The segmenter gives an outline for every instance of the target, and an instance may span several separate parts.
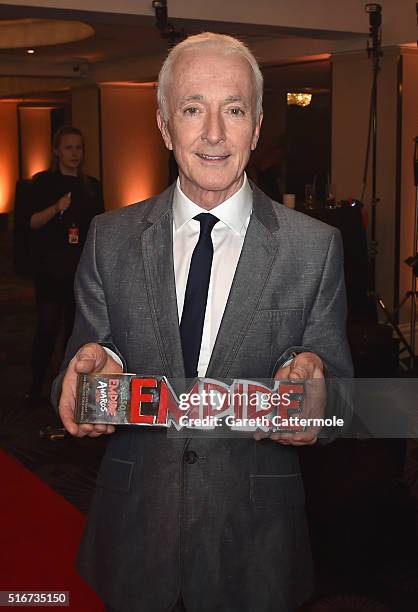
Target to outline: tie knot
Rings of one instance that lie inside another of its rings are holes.
[[[194,217],[194,219],[200,221],[200,232],[203,236],[211,233],[214,226],[219,220],[217,217],[209,213],[201,213]]]

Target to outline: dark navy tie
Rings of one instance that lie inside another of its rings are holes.
[[[207,301],[213,255],[213,245],[211,235],[212,229],[220,219],[208,213],[202,213],[193,218],[200,222],[200,233],[198,241],[192,255],[187,283],[180,327],[180,333],[186,378],[193,378],[197,376],[197,369],[202,339],[202,335]]]

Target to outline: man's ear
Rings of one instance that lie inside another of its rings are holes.
[[[252,140],[251,145],[251,150],[254,151],[256,147],[259,139],[261,127],[263,119],[263,114],[262,112],[256,121],[256,124],[254,128]]]
[[[160,109],[157,109],[157,111],[156,115],[158,127],[160,131],[165,144],[166,148],[170,150],[174,150],[173,149],[171,138],[166,121],[163,118]]]

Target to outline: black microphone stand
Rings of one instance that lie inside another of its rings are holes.
[[[384,313],[387,321],[395,331],[403,347],[400,353],[406,350],[413,361],[414,356],[408,341],[400,329],[394,314],[388,309],[380,295],[376,291],[376,259],[378,252],[378,243],[376,239],[377,206],[380,200],[377,194],[377,111],[378,77],[380,70],[380,59],[382,55],[381,46],[381,32],[382,8],[380,4],[370,3],[365,5],[365,9],[369,16],[370,26],[369,35],[372,40],[371,49],[368,40],[367,47],[368,57],[373,59],[373,74],[369,120],[368,137],[363,178],[363,188],[361,201],[364,201],[367,183],[370,153],[370,145],[372,145],[372,202],[370,236],[370,266],[369,295]]]
[[[367,183],[368,170],[370,153],[370,145],[372,141],[372,204],[371,227],[370,264],[370,287],[371,291],[375,291],[375,271],[377,250],[376,231],[376,210],[379,199],[377,196],[377,108],[378,76],[380,71],[381,43],[381,6],[378,4],[366,4],[365,9],[369,14],[370,28],[369,35],[372,40],[372,47],[369,46],[369,41],[367,41],[367,48],[368,58],[372,57],[373,63],[373,75],[369,119],[368,138],[363,180],[362,202],[364,200]]]
[[[415,364],[415,333],[418,310],[416,281],[418,274],[418,137],[415,137],[414,144],[415,142],[413,159],[414,169],[414,179],[416,191],[415,213],[413,241],[413,255],[404,260],[411,268],[411,290],[407,292],[394,313],[396,315],[411,297],[410,324],[409,362],[409,369],[413,371]]]

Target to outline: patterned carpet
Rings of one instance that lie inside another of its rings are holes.
[[[378,440],[341,440],[327,447],[305,449],[302,454],[309,517],[318,588],[314,600],[304,607],[304,612],[352,612],[361,610],[375,612],[416,612],[418,608],[418,441]],[[83,512],[87,510],[96,474],[106,443],[105,439],[51,439],[50,432],[61,425],[46,397],[33,408],[25,404],[24,396],[30,384],[30,349],[35,320],[34,298],[30,279],[13,275],[10,235],[3,231],[0,235],[0,363],[2,398],[0,405],[0,446],[19,460],[41,479]],[[58,367],[60,356],[57,352],[51,372]]]

